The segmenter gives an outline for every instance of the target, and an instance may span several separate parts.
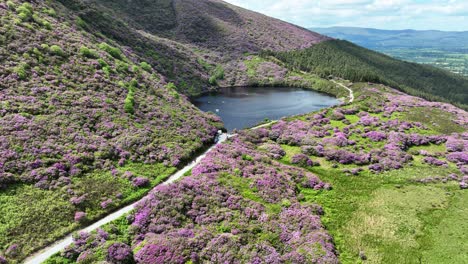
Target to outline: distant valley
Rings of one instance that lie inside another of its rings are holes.
[[[413,62],[428,64],[441,68],[446,69],[452,72],[468,76],[468,31],[454,32],[431,30],[420,31],[416,30],[383,30],[367,28],[347,27],[332,27],[328,28],[310,28],[314,31],[335,38],[347,40],[364,47],[384,53],[395,58]]]

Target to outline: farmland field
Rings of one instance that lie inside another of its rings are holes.
[[[414,62],[418,63],[427,64],[448,70],[449,71],[466,76],[468,76],[468,50],[464,50],[462,49],[458,51],[454,50],[448,50],[446,51],[437,49],[423,48],[420,49],[416,48],[382,48],[376,50],[398,59]]]

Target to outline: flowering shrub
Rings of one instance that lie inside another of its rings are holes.
[[[468,164],[468,153],[466,152],[454,152],[447,155],[447,159],[452,162],[459,164],[464,165]]]
[[[339,132],[336,132],[333,137],[329,138],[326,138],[322,140],[322,144],[327,145],[331,145],[340,147],[344,147],[351,143],[347,140],[347,136],[343,133]]]
[[[152,244],[146,244],[143,248],[139,250],[135,257],[137,263],[145,264],[160,263],[178,263],[182,264],[185,263],[184,259],[180,256],[179,256],[174,252],[167,246],[158,245]]]
[[[264,150],[274,159],[280,159],[285,156],[286,152],[282,149],[280,145],[271,143],[267,143],[260,146],[259,145],[259,149]]]
[[[447,162],[440,160],[437,159],[432,157],[427,157],[422,160],[426,163],[437,166],[447,166]]]
[[[360,118],[359,123],[365,126],[377,126],[379,121],[379,118],[372,116],[368,115],[367,113],[363,113],[362,117]]]
[[[264,260],[270,263],[282,263],[297,259],[303,259],[310,262],[337,263],[337,259],[331,238],[322,227],[319,214],[319,206],[314,205],[308,206],[299,204],[296,190],[298,185],[317,190],[329,190],[331,186],[323,182],[315,175],[301,168],[288,166],[278,163],[266,149],[273,149],[278,153],[281,146],[270,143],[269,134],[262,130],[241,132],[227,143],[219,145],[204,158],[192,171],[192,176],[186,177],[172,185],[156,187],[149,196],[138,204],[135,212],[126,219],[131,222],[130,233],[131,240],[127,247],[119,244],[109,247],[107,260],[113,263],[121,253],[109,253],[123,249],[133,248],[135,253],[132,259],[138,263],[182,263],[191,262],[248,263]],[[75,245],[66,250],[63,255],[70,259],[75,259],[85,253],[89,256],[116,237],[110,233],[108,237],[99,235],[99,231],[92,234],[82,234],[75,238]],[[257,242],[262,235],[277,237],[281,240],[275,243],[268,240]],[[96,249],[92,249],[89,245],[95,245]],[[257,149],[257,144],[264,147]]]
[[[334,120],[344,120],[345,118],[345,117],[342,111],[340,110],[342,109],[336,109],[332,112],[331,119]]]
[[[448,137],[446,144],[447,151],[452,152],[457,152],[468,151],[468,140],[464,140],[453,136],[449,136],[451,137]]]
[[[449,176],[445,177],[437,177],[439,176],[433,177],[428,177],[416,180],[417,182],[422,183],[434,183],[441,182],[446,183],[450,181],[458,181],[460,180],[457,174],[450,174]]]
[[[135,187],[143,187],[149,185],[150,182],[149,181],[147,178],[138,177],[134,179],[133,180],[132,182]]]
[[[387,137],[386,133],[377,131],[372,131],[365,133],[363,136],[368,138],[372,140],[377,142],[382,141],[386,139],[387,139]]]
[[[17,256],[19,252],[19,248],[18,244],[14,244],[10,246],[6,249],[5,254],[7,255],[5,256],[11,257],[15,257]]]
[[[84,212],[76,212],[74,218],[75,222],[81,222],[85,220],[86,218],[86,213]]]
[[[127,245],[123,243],[114,243],[108,248],[107,253],[107,258],[106,258],[110,263],[121,264],[129,264],[133,263],[133,254],[131,248]],[[155,263],[162,263],[160,262],[152,262]]]
[[[296,164],[302,166],[313,166],[314,164],[314,163],[307,155],[303,154],[297,154],[292,157],[291,162],[292,164]]]
[[[468,189],[468,176],[464,176],[460,182],[459,184],[461,189]]]
[[[102,204],[100,204],[103,209],[107,208],[108,206],[112,204],[113,200],[109,198],[110,199],[108,199],[104,201],[100,203]]]
[[[366,155],[359,155],[348,151],[343,149],[329,149],[325,151],[325,158],[328,160],[332,160],[338,162],[342,164],[349,164],[354,163],[364,165],[362,164],[367,164],[369,161],[369,157]]]

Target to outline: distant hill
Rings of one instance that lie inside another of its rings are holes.
[[[331,27],[329,28],[310,28],[312,30],[331,37],[347,40],[364,47],[372,49],[402,47],[433,48],[445,50],[451,50],[468,51],[468,31],[456,32],[449,32],[433,30],[417,31],[419,30],[384,30],[368,28],[346,27]]]

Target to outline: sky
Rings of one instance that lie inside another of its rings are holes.
[[[383,29],[410,29],[425,30],[432,29],[450,31],[468,31],[468,0],[224,0],[227,2],[296,24],[307,28],[320,27],[343,26],[365,27]]]

